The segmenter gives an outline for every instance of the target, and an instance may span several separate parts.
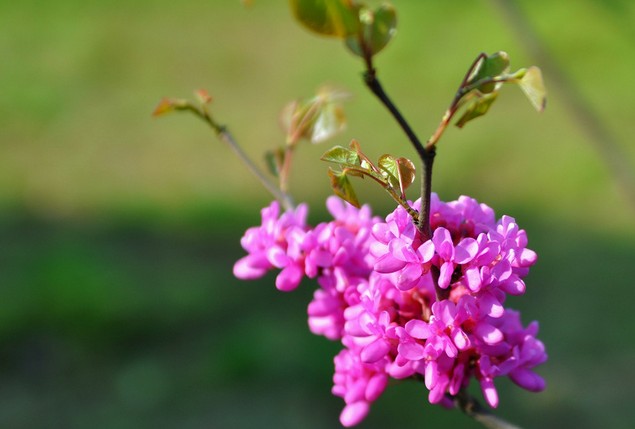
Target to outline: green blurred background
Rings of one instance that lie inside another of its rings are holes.
[[[287,101],[308,96],[324,82],[348,89],[355,97],[346,105],[350,128],[332,144],[345,144],[354,136],[373,159],[385,152],[416,157],[394,123],[360,81],[361,64],[335,42],[309,34],[292,21],[285,1],[256,0],[250,9],[235,0],[0,1],[0,428],[335,428],[343,401],[330,395],[332,358],[340,347],[308,332],[305,311],[312,294],[310,281],[293,294],[277,293],[269,276],[260,282],[239,282],[230,275],[233,262],[242,255],[239,240],[244,229],[255,224],[269,197],[210,131],[192,117],[175,115],[157,121],[149,115],[162,96],[189,97],[194,89],[207,88],[214,96],[213,111],[255,158],[284,140],[276,118]],[[635,321],[633,316],[635,237],[634,210],[624,189],[634,187],[603,157],[568,103],[572,94],[588,107],[618,144],[607,152],[623,165],[635,165],[632,126],[635,101],[635,3],[625,0],[519,1],[521,12],[536,34],[521,37],[494,1],[394,1],[399,13],[399,34],[376,62],[384,86],[423,138],[433,131],[468,65],[479,52],[508,51],[514,67],[542,65],[550,95],[547,112],[538,116],[516,88],[506,88],[489,115],[460,130],[450,129],[441,143],[435,165],[434,188],[445,201],[466,193],[519,220],[541,258],[529,277],[527,295],[509,301],[523,312],[524,321],[538,320],[551,360],[538,371],[549,381],[545,393],[529,394],[502,380],[499,414],[527,428],[630,428],[635,420]],[[480,427],[463,415],[429,406],[423,385],[405,382],[390,386],[360,428]],[[314,222],[324,219],[323,199],[330,193],[324,165],[316,160],[328,146],[307,146],[299,153],[292,189],[296,199],[311,202]],[[360,182],[359,193],[381,215],[392,209],[389,201],[377,188]],[[530,43],[537,40],[554,59],[541,65]]]

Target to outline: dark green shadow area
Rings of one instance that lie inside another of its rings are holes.
[[[297,292],[286,294],[274,290],[272,275],[258,282],[240,282],[231,276],[232,263],[241,255],[239,240],[245,220],[240,213],[226,213],[199,223],[197,228],[147,228],[141,222],[87,223],[48,221],[23,215],[4,216],[0,221],[0,255],[2,298],[0,305],[0,428],[327,428],[340,427],[337,420],[343,401],[331,395],[332,359],[340,346],[308,333],[305,310],[314,286],[306,281]],[[635,418],[635,408],[630,405],[635,371],[632,264],[635,242],[536,223],[528,226],[531,246],[541,257],[528,279],[527,296],[510,299],[510,305],[522,310],[525,323],[537,318],[541,323],[541,338],[547,345],[551,360],[540,370],[549,382],[547,391],[539,395],[524,392],[504,380],[498,383],[501,399],[499,414],[526,428],[630,428]],[[411,382],[391,384],[360,428],[481,427],[457,412],[428,405],[424,386]]]

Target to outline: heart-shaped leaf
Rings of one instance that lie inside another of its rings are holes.
[[[344,39],[351,35],[358,33],[360,25],[358,12],[360,8],[351,0],[290,0],[290,7],[296,19],[308,29],[319,34]]]
[[[379,158],[378,162],[378,166],[381,170],[381,174],[394,189],[399,189],[399,169],[398,164],[396,158],[388,154],[384,154]]]
[[[409,186],[413,183],[415,176],[415,166],[411,161],[404,157],[396,158],[388,153],[379,157],[378,164],[382,175],[387,182],[394,189],[399,189],[402,198],[405,198],[405,192]]]
[[[361,166],[361,160],[357,152],[353,150],[340,146],[335,146],[327,151],[322,155],[321,160],[341,165],[345,167],[350,166]]]
[[[360,33],[349,36],[346,40],[347,47],[356,55],[362,57],[371,56],[376,54],[382,50],[392,39],[396,33],[396,29],[397,21],[395,8],[389,4],[382,4],[374,11],[364,7],[361,8],[359,13],[360,21]]]
[[[335,194],[344,200],[348,202],[359,209],[360,205],[352,185],[348,177],[346,172],[342,171],[341,172],[330,169],[328,173],[330,178],[331,184]]]

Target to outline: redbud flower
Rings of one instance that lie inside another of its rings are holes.
[[[241,245],[249,254],[237,261],[234,267],[234,276],[243,279],[253,279],[262,277],[266,272],[274,268],[278,268],[282,270],[276,278],[276,286],[279,290],[288,291],[295,289],[299,284],[303,274],[303,250],[301,244],[306,233],[306,218],[308,209],[306,205],[301,204],[293,211],[288,211],[280,215],[280,208],[278,203],[275,201],[261,211],[262,221],[261,226],[249,228],[241,240]]]
[[[328,199],[327,206],[334,220],[307,227],[305,206],[280,214],[277,202],[262,210],[262,226],[248,229],[241,242],[249,254],[236,263],[234,271],[239,278],[256,278],[273,268],[281,269],[275,284],[281,290],[293,290],[303,277],[315,278],[319,286],[308,308],[309,328],[314,333],[341,342],[344,348],[335,358],[334,394],[343,398],[346,404],[340,416],[343,426],[352,426],[363,420],[370,410],[370,406],[383,392],[389,379],[423,378],[430,403],[452,406],[451,397],[467,387],[473,378],[478,381],[487,404],[495,408],[500,400],[494,382],[497,377],[505,376],[530,392],[545,389],[545,382],[533,369],[547,360],[544,345],[536,338],[538,327],[536,321],[523,328],[519,313],[504,307],[506,296],[523,294],[526,287],[523,279],[537,259],[536,253],[527,248],[527,236],[512,217],[504,216],[497,221],[492,209],[466,196],[445,204],[433,193],[431,199],[431,238],[423,241],[407,211],[400,205],[382,221],[372,215],[369,207],[355,208],[333,197]],[[418,211],[421,204],[417,201],[410,205]]]

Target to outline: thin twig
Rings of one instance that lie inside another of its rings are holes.
[[[243,150],[226,127],[215,122],[206,110],[201,110],[193,106],[189,105],[188,110],[192,111],[214,129],[219,139],[228,145],[232,150],[246,166],[247,168],[262,184],[283,206],[287,210],[292,210],[294,206],[292,199],[288,194],[280,189],[268,179]]]

